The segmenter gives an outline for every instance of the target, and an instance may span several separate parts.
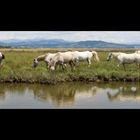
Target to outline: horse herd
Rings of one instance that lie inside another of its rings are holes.
[[[81,51],[83,52],[77,51],[68,51],[66,52],[48,53],[47,53],[43,55],[37,56],[39,57],[34,58],[33,63],[33,67],[36,68],[40,61],[44,61],[46,63],[49,70],[56,70],[56,69],[58,65],[62,67],[63,71],[67,66],[67,64],[69,64],[71,68],[71,70],[74,70],[77,62],[78,64],[81,61],[87,61],[88,63],[88,67],[90,67],[91,63],[92,56],[98,63],[100,60],[97,52],[95,51]],[[111,60],[113,57],[117,59],[119,62],[118,67],[122,64],[124,68],[125,72],[126,71],[125,64],[130,64],[135,63],[139,69],[140,67],[140,51],[135,51],[135,52],[130,54],[121,52],[113,52],[109,53],[107,57],[107,61]],[[2,60],[5,59],[5,55],[4,54],[0,52],[0,65],[2,64]]]
[[[91,64],[91,60],[93,56],[95,59],[95,60],[99,61],[99,59],[98,55],[96,51],[86,51],[82,52],[78,51],[68,51],[66,52],[50,53],[48,53],[44,55],[38,56],[38,57],[34,59],[33,67],[36,67],[38,65],[39,61],[45,61],[48,67],[48,69],[52,70],[56,70],[56,68],[59,64],[61,66],[63,70],[66,68],[67,64],[69,64],[71,68],[71,70],[74,70],[77,62],[78,64],[80,60],[81,61],[87,60],[86,61],[88,62],[88,66],[92,65]]]

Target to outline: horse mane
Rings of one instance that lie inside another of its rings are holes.
[[[35,58],[36,59],[39,61],[43,61],[48,54],[43,54],[45,55],[41,55]]]
[[[119,55],[123,53],[121,52],[112,52],[109,54],[113,54],[112,55],[117,57]],[[114,54],[119,54],[117,56]]]

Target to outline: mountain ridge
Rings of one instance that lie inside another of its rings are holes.
[[[117,43],[107,42],[100,40],[94,40],[78,41],[68,41],[61,39],[31,39],[21,40],[15,39],[11,39],[9,40],[0,40],[0,46],[10,46],[12,48],[18,48],[16,47],[23,48],[21,47],[30,48],[50,48],[48,47],[57,48],[63,47],[66,48],[74,48],[72,47],[77,48],[140,48],[140,44],[125,44]]]

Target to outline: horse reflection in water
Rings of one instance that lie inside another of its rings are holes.
[[[6,96],[5,93],[6,92],[0,89],[0,100],[5,100]]]
[[[25,92],[28,88],[26,87],[25,89],[25,85],[19,84],[13,84],[15,85],[11,84],[7,84],[9,85],[7,86],[8,85],[0,86],[0,100],[3,101],[7,99],[8,97],[9,99],[9,94],[13,94],[13,95],[17,94],[19,97],[19,95],[24,96]]]
[[[42,88],[40,89],[36,88],[35,90],[34,88],[34,98],[42,101],[45,101],[53,103],[55,106],[60,107],[70,106],[74,105],[75,99],[84,98],[88,97],[88,98],[95,95],[96,93],[96,89],[90,85],[87,84],[85,87],[85,84],[83,88],[82,86],[75,84],[62,84],[60,85],[55,85],[55,89],[53,86],[48,86],[46,89],[46,86],[42,86]]]
[[[97,94],[96,93],[98,88],[97,87],[92,85],[93,84],[84,84],[82,87],[81,84],[75,83],[74,84],[72,83],[67,84],[63,83],[64,84],[52,85],[37,85],[19,84],[10,84],[3,86],[1,86],[0,91],[0,100],[6,101],[5,100],[10,98],[11,97],[21,96],[21,98],[25,96],[32,97],[36,100],[43,102],[49,102],[55,106],[58,107],[70,107],[74,105],[75,101],[76,100],[90,98]]]
[[[36,84],[32,85],[26,84],[10,84],[6,85],[6,84],[0,87],[0,104],[3,105],[3,104],[2,100],[7,102],[3,103],[5,104],[9,103],[8,104],[10,108],[12,102],[16,107],[24,107],[28,105],[33,105],[40,102],[41,104],[44,103],[45,107],[49,107],[45,105],[52,105],[55,107],[73,107],[81,105],[82,102],[83,104],[88,103],[96,106],[96,102],[96,101],[100,101],[100,97],[101,99],[101,103],[104,99],[105,102],[116,101],[136,101],[140,101],[140,89],[139,85],[132,83],[131,84],[125,83],[101,83],[90,83],[86,84],[72,83],[60,83],[62,84],[52,85],[40,85]],[[24,102],[23,106],[20,101],[18,100],[24,101]],[[18,101],[19,106],[16,106],[18,104],[14,101]]]
[[[67,86],[58,86],[52,87],[54,86],[48,86],[47,88],[43,86],[42,87],[41,89],[35,88],[33,94],[34,92],[34,98],[38,100],[50,102],[52,103],[52,102],[57,106],[62,106],[66,104],[64,103],[69,104],[71,104],[69,105],[73,104],[74,98],[75,90],[70,88]]]
[[[107,95],[110,101],[119,101],[117,100],[124,101],[129,101],[127,100],[136,101],[140,101],[140,88],[138,87],[134,87],[136,86],[132,87],[134,86],[122,86],[124,87],[119,87],[118,91],[114,94],[113,94],[109,92],[108,91]]]

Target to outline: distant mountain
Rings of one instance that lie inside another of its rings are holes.
[[[140,45],[137,44],[137,45],[130,44],[132,45],[128,44],[122,44],[112,43],[101,41],[81,41],[73,43],[67,45],[67,47],[73,47],[88,48],[131,48],[140,47]]]
[[[13,48],[17,47],[21,48],[19,47],[32,48],[50,48],[52,47],[57,48],[61,48],[59,47],[64,48],[140,48],[140,44],[122,44],[112,43],[101,41],[93,41],[91,40],[87,41],[83,41],[73,42],[67,41],[60,39],[32,39],[20,40],[13,39],[9,40],[1,40],[0,42],[0,46],[11,46]]]
[[[4,40],[0,41],[0,46],[5,46],[20,47],[45,47],[52,46],[56,46],[61,44],[62,45],[69,43],[70,42],[60,39],[52,39],[48,40],[42,39],[36,39],[22,40],[16,40],[13,39],[9,40]]]

